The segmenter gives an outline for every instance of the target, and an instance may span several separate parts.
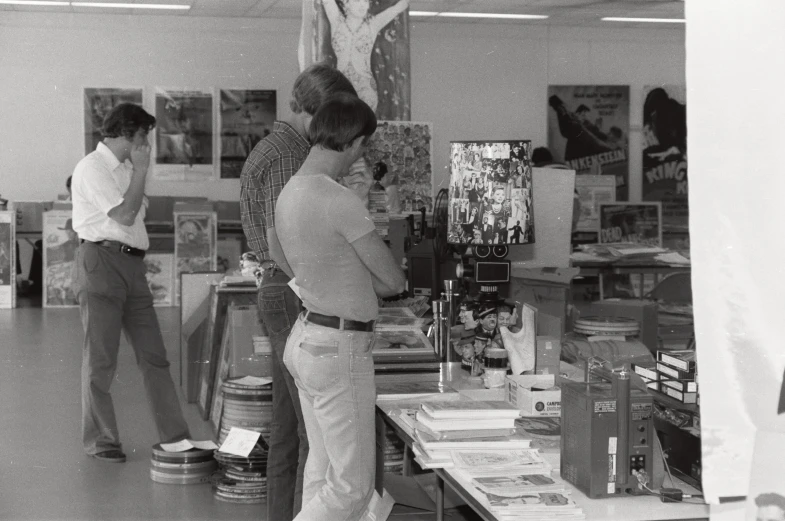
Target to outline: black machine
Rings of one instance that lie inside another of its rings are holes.
[[[587,365],[586,382],[562,382],[561,476],[591,498],[598,498],[644,494],[653,474],[655,438],[656,434],[653,421],[653,397],[645,391],[630,388],[630,370],[625,368],[618,372],[606,370],[600,365],[593,365],[591,360]],[[599,377],[601,381],[588,381],[593,376]]]

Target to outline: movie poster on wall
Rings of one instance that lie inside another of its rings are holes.
[[[173,305],[173,287],[174,283],[173,268],[174,256],[170,253],[148,253],[144,258],[144,262],[147,269],[146,274],[147,281],[153,298],[153,306],[169,306]]]
[[[15,231],[16,213],[12,211],[0,211],[0,309],[11,308],[15,307],[16,289],[16,260]]]
[[[79,246],[79,239],[72,226],[71,211],[54,210],[43,213],[43,231],[42,235],[43,245],[43,307],[66,307],[78,305],[72,279],[72,274],[76,253]]]
[[[450,151],[451,165],[450,182],[448,192],[448,242],[452,244],[528,244],[534,242],[534,227],[532,169],[530,161],[531,141],[510,141],[468,142],[452,142]]]
[[[302,19],[298,56],[301,71],[315,63],[326,63],[337,68],[351,81],[361,99],[373,109],[380,120],[409,121],[411,117],[410,40],[408,3],[401,0],[369,0],[349,2],[345,0],[302,0]]]
[[[610,203],[615,202],[616,192],[616,184],[615,179],[609,176],[595,175],[583,175],[575,177],[575,185],[580,201],[580,216],[576,227],[576,231],[587,232],[597,232],[599,225],[599,205],[602,203]]]
[[[616,182],[616,201],[627,201],[629,196],[629,86],[548,86],[548,146],[556,161],[565,163],[579,175],[586,174],[615,176]]]
[[[686,90],[684,86],[658,86],[646,88],[643,108],[642,201],[658,201],[662,202],[664,243],[670,249],[689,249],[689,225],[687,159]]]
[[[272,132],[277,113],[276,96],[276,90],[250,90],[222,89],[219,94],[220,102],[219,118],[220,138],[220,179],[239,178],[245,161],[257,143]]]
[[[196,90],[168,89],[157,87],[155,98],[155,116],[157,121],[155,131],[155,157],[154,178],[163,181],[204,181],[213,177],[213,136],[214,132],[213,115],[213,93],[208,90]]]
[[[372,168],[377,162],[385,163],[388,170],[389,185],[397,185],[402,214],[417,212],[424,206],[427,212],[431,212],[433,207],[432,137],[432,124],[424,122],[392,121],[379,121],[376,131],[367,144],[365,158]]]
[[[174,212],[175,240],[174,262],[175,266],[175,305],[179,305],[179,277],[181,273],[188,272],[217,271],[217,214],[213,212],[186,212],[180,213]]]
[[[656,247],[662,247],[662,220],[660,203],[631,203],[624,202],[620,203],[599,203],[599,243],[630,243]]]
[[[85,154],[89,154],[96,149],[97,145],[103,138],[102,129],[104,119],[111,109],[122,103],[133,103],[141,106],[143,101],[143,88],[84,88],[84,123],[85,145]]]

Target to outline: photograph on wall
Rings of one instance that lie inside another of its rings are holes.
[[[145,256],[144,261],[147,269],[146,276],[149,288],[153,297],[154,306],[169,306],[173,305],[173,292],[174,278],[173,271],[174,256],[170,253],[150,253]]]
[[[257,143],[271,132],[276,118],[277,110],[275,90],[243,90],[221,89],[220,94],[220,179],[239,178],[246,159]]]
[[[16,214],[12,211],[0,211],[0,309],[11,308],[15,307],[16,289],[16,251],[15,230]]]
[[[88,154],[96,149],[98,143],[103,139],[102,128],[104,119],[111,109],[121,103],[134,103],[141,106],[143,101],[143,88],[84,88],[84,123],[85,145],[85,154]]]
[[[448,242],[452,244],[481,244],[485,245],[502,244],[529,244],[534,242],[534,225],[531,153],[531,141],[517,140],[505,141],[471,141],[451,142],[450,159],[450,179],[448,191]]]
[[[548,86],[548,145],[555,161],[565,163],[578,174],[612,175],[616,180],[616,201],[626,201],[629,197],[629,86]]]
[[[179,305],[179,274],[186,272],[216,271],[217,267],[217,218],[215,212],[206,212],[202,213],[190,212],[188,213],[174,213],[175,228],[174,233],[175,244],[174,255],[175,283],[175,305]]]
[[[388,194],[397,187],[397,196],[400,202],[401,214],[419,212],[420,208],[425,207],[427,212],[431,212],[433,205],[432,140],[432,124],[423,122],[379,121],[377,129],[366,147],[365,159],[372,168],[381,163],[386,166],[386,173],[380,181]]]
[[[202,181],[213,177],[213,93],[208,90],[193,90],[167,89],[156,87],[155,104],[155,116],[157,121],[155,131],[155,160],[154,175],[156,179],[168,181]]]
[[[663,224],[663,240],[666,246],[672,249],[689,249],[689,222],[688,199],[686,101],[686,87],[682,86],[658,86],[646,88],[643,107],[642,200],[662,202]]]
[[[616,184],[615,179],[609,176],[595,175],[582,175],[575,178],[575,185],[580,201],[580,215],[576,229],[576,231],[589,232],[596,232],[599,224],[599,203],[612,203],[616,201]]]
[[[660,203],[600,203],[599,208],[599,243],[632,243],[655,247],[662,247],[662,220]]]
[[[351,81],[361,99],[373,109],[380,120],[407,121],[411,119],[410,42],[409,18],[407,10],[408,2],[403,0],[302,0],[302,22],[299,49],[300,71],[315,63],[324,62],[336,67]]]
[[[42,234],[43,246],[43,307],[65,307],[78,305],[72,279],[72,273],[77,248],[79,247],[79,239],[72,226],[71,211],[52,210],[43,214],[43,230]]]

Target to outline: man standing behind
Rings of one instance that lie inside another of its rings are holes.
[[[304,478],[303,507],[295,521],[356,521],[364,515],[374,492],[375,458],[374,408],[375,402],[374,365],[371,351],[374,321],[378,315],[377,296],[394,296],[403,290],[405,279],[393,256],[376,231],[369,213],[354,193],[338,184],[335,180],[362,154],[364,145],[376,129],[376,119],[370,107],[356,97],[344,94],[333,97],[320,108],[311,123],[312,149],[302,167],[281,192],[276,209],[277,233],[286,259],[296,278],[306,311],[300,315],[287,342],[284,362],[297,383],[310,447]]]
[[[109,391],[116,370],[121,330],[125,331],[143,375],[146,392],[161,442],[178,441],[189,437],[189,429],[184,419],[169,369],[164,343],[146,278],[146,266],[143,261],[149,242],[144,223],[146,202],[144,192],[150,157],[148,133],[155,125],[156,119],[136,104],[126,103],[117,106],[107,114],[103,126],[104,140],[76,166],[72,177],[73,229],[82,240],[75,257],[74,283],[85,333],[82,372],[83,445],[87,455],[109,462],[125,462],[126,456],[122,451],[113,404]]]
[[[287,121],[276,121],[272,133],[259,142],[249,156],[241,172],[241,215],[244,231],[249,245],[263,263],[264,273],[258,295],[260,317],[268,332],[274,354],[272,362],[273,391],[272,418],[267,469],[268,499],[267,504],[268,520],[291,521],[301,507],[303,474],[308,451],[308,444],[296,385],[283,363],[283,353],[289,333],[300,311],[300,301],[288,285],[292,275],[284,261],[275,231],[275,214],[276,202],[282,189],[301,166],[309,151],[308,130],[310,122],[319,107],[329,95],[340,92],[357,95],[350,82],[337,70],[328,66],[316,64],[303,71],[295,81],[290,104],[293,114]]]

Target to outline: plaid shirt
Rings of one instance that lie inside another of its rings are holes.
[[[241,186],[240,205],[242,225],[249,247],[259,256],[260,260],[269,259],[269,248],[266,238],[266,229],[275,226],[275,206],[279,195],[287,182],[299,169],[308,154],[310,146],[306,139],[290,125],[284,122],[276,121],[272,132],[257,144],[247,158],[241,173]]]

